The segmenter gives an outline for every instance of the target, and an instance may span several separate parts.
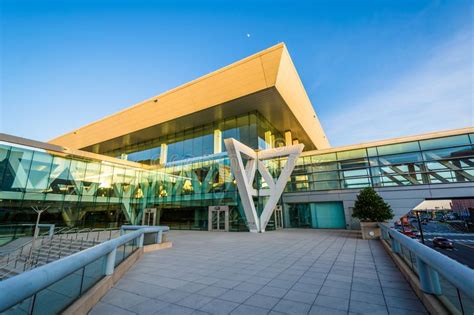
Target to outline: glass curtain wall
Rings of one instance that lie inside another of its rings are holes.
[[[265,141],[265,132],[271,132],[277,144],[281,144],[283,137],[262,115],[257,112],[254,112],[243,115],[229,118],[205,125],[189,129],[179,132],[161,136],[149,141],[128,146],[109,152],[103,153],[106,155],[129,160],[150,165],[159,165],[161,149],[161,144],[167,144],[167,163],[188,159],[209,156],[214,154],[214,131],[219,129],[222,133],[221,138],[221,144],[222,152],[226,151],[224,143],[224,139],[233,138],[255,149],[260,148],[264,148],[268,145]]]
[[[426,184],[436,184],[474,181],[474,134],[465,134],[453,136],[395,144],[322,154],[307,155],[299,158],[290,180],[286,188],[286,192],[328,190],[335,189],[357,189],[368,186],[379,187],[404,186]]]
[[[92,160],[76,157],[55,155],[51,152],[4,143],[0,145],[0,224],[29,223],[36,221],[36,215],[31,206],[50,207],[42,216],[41,222],[61,225],[85,227],[113,227],[128,223],[133,224],[140,224],[143,210],[148,207],[159,208],[164,219],[171,219],[171,223],[179,223],[177,228],[196,229],[207,229],[207,207],[213,205],[230,205],[231,230],[246,230],[246,224],[238,199],[235,181],[231,173],[229,160],[225,153],[207,158],[171,163],[165,168],[150,170],[102,161]],[[175,211],[175,216],[169,214],[170,211]]]

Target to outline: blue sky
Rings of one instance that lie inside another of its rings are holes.
[[[280,42],[285,42],[332,146],[357,143],[440,130],[473,126],[473,5],[471,0],[439,1],[203,1],[82,0],[45,1],[1,0],[1,31],[0,132],[45,141],[139,102]]]

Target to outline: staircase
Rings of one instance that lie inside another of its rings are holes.
[[[94,246],[115,237],[119,236],[119,230],[98,230],[84,229],[82,230],[61,230],[52,237],[44,236],[36,239],[34,243],[31,241],[16,249],[10,252],[6,255],[0,256],[0,281],[14,276],[23,272],[46,264]]]

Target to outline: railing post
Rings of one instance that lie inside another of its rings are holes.
[[[52,239],[54,234],[55,225],[53,223],[51,226],[50,224],[49,231],[49,238]]]
[[[112,275],[114,271],[115,261],[116,257],[116,253],[117,249],[115,247],[111,252],[107,254],[106,258],[105,271],[105,275]]]
[[[441,288],[438,273],[418,257],[417,258],[417,266],[418,272],[421,288],[424,292],[437,295],[441,295]]]
[[[138,247],[141,248],[143,247],[144,239],[144,233],[143,233],[139,236],[138,241]]]
[[[159,232],[158,230],[156,241],[157,244],[161,244],[162,242],[162,236],[163,232],[161,229]]]

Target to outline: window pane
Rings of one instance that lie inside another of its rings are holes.
[[[359,158],[366,157],[366,150],[365,148],[363,149],[351,150],[349,151],[337,152],[337,156],[338,160],[342,160],[353,159]]]
[[[365,159],[359,159],[355,160],[351,160],[339,162],[340,168],[341,169],[347,169],[364,167],[368,166],[368,161]]]
[[[456,146],[466,145],[470,144],[470,141],[468,135],[460,135],[456,136],[442,138],[425,140],[420,141],[420,145],[422,150],[426,150],[445,147]]]
[[[461,157],[474,156],[474,152],[473,148],[469,146],[464,146],[466,147],[450,148],[423,152],[423,155],[424,159],[428,161],[433,160],[437,160],[451,158],[457,158]]]
[[[401,153],[406,152],[419,151],[419,147],[417,142],[409,142],[405,143],[396,144],[381,146],[377,147],[378,154],[380,155],[384,155]]]
[[[28,185],[28,192],[42,192],[48,188],[48,178],[50,171],[53,157],[48,154],[40,152],[34,152],[33,159],[29,176]]]
[[[312,163],[320,163],[336,161],[336,154],[334,153],[328,153],[330,154],[316,155],[312,156],[311,159]]]
[[[402,154],[394,155],[379,157],[380,165],[398,164],[409,163],[417,162],[422,161],[422,158],[420,153],[405,153],[407,154]]]

